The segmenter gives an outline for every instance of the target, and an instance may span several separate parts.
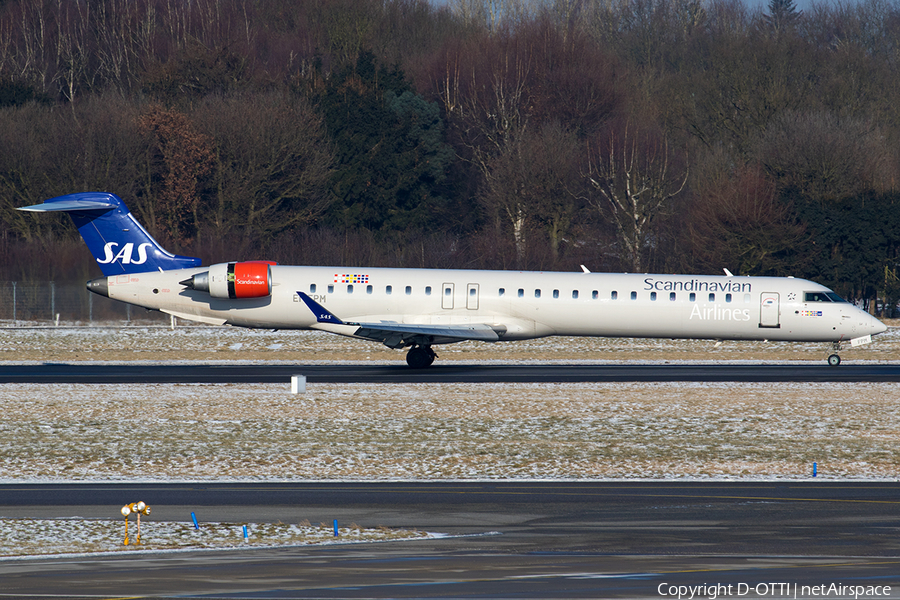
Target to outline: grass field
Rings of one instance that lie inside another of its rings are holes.
[[[822,478],[896,478],[900,472],[900,387],[894,384],[774,383],[393,384],[310,384],[305,395],[290,395],[288,382],[281,384],[64,385],[14,384],[0,385],[0,481],[143,480],[257,480],[350,479],[807,478],[815,461]],[[225,328],[168,328],[0,330],[0,351],[8,360],[125,361],[337,361],[402,359],[402,354],[359,341],[314,333],[253,331]],[[653,362],[821,360],[828,351],[822,344],[726,343],[716,348],[711,342],[551,338],[516,344],[461,344],[439,349],[441,359],[510,362],[547,362],[644,360]],[[846,351],[845,361],[891,362],[897,358],[898,331],[893,329],[867,348]]]
[[[314,331],[269,331],[225,327],[179,326],[175,328],[131,326],[127,327],[0,327],[0,362],[20,361],[39,362],[111,361],[116,362],[142,360],[156,362],[178,360],[224,362],[229,361],[328,362],[381,361],[403,363],[406,353],[374,343]],[[552,337],[526,341],[490,344],[467,342],[435,347],[442,361],[486,361],[509,362],[588,361],[592,362],[641,361],[660,362],[686,360],[697,361],[753,361],[758,362],[823,361],[831,352],[830,344],[821,343],[747,342],[723,342],[719,344],[709,340],[661,340],[657,339]],[[867,346],[845,350],[843,356],[846,361],[890,362],[900,360],[900,328],[894,327]]]
[[[323,384],[309,384],[305,395],[292,395],[288,380],[281,384],[0,385],[0,482],[134,481],[425,480],[468,479],[809,479],[815,461],[821,480],[871,479],[896,480],[900,475],[900,386],[894,384],[776,383]],[[0,360],[10,363],[67,362],[353,363],[359,361],[403,361],[403,354],[374,344],[312,332],[270,332],[204,327],[0,328]],[[205,523],[199,532],[186,523],[144,521],[142,546],[135,546],[133,521],[130,546],[123,545],[124,524],[112,506],[110,520],[0,518],[0,557],[112,552],[157,551],[334,543],[333,531],[324,524],[249,523],[246,543],[239,523]],[[678,363],[823,361],[831,349],[825,344],[754,343],[618,339],[552,338],[508,344],[463,343],[438,349],[442,361],[516,363],[629,362]],[[890,363],[900,359],[900,330],[892,329],[869,346],[844,353],[846,362]],[[343,526],[339,542],[433,537],[433,533]]]

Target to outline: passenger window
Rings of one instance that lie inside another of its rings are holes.
[[[617,300],[618,295],[617,291],[611,291],[611,296],[610,294],[611,300]]]
[[[670,292],[669,299],[671,301],[675,301],[676,299],[676,293],[674,292]]]
[[[473,287],[469,289],[469,293],[470,297],[475,297],[477,292],[477,288]]]
[[[446,297],[450,297],[452,294],[452,288],[450,287],[445,287],[444,292],[444,293]]]
[[[632,291],[630,295],[630,299],[632,300],[636,300],[637,298],[637,293],[636,291]]]
[[[412,291],[412,290],[411,286],[407,286],[406,285],[405,290],[406,295],[411,295]]]
[[[597,290],[593,290],[592,293],[592,299],[595,300],[599,299],[599,293]]]
[[[385,292],[387,295],[391,295],[392,293],[392,287],[393,286],[389,285],[385,287]]]
[[[505,288],[499,288],[498,293],[499,296],[501,297],[505,295]]]
[[[578,299],[579,295],[579,291],[577,290],[573,290],[572,293],[572,298],[574,299]]]
[[[535,289],[534,293],[534,297],[536,298],[540,298],[541,296],[541,290],[539,289]]]
[[[316,292],[316,284],[310,284],[309,289],[310,294],[315,294]]]
[[[332,285],[328,285],[327,292],[330,294],[334,292],[334,286]]]
[[[651,292],[650,297],[651,301],[656,301],[657,297],[657,293],[654,291],[655,292]]]
[[[517,292],[518,297],[522,298],[523,296],[524,298],[524,289],[520,288]]]
[[[426,296],[430,296],[432,292],[432,290],[431,286],[426,286],[425,288],[425,292]]]
[[[366,289],[366,293],[371,295],[373,292],[373,286],[371,285],[367,285]]]
[[[696,300],[696,293],[692,292],[689,294],[689,298],[690,302],[695,302]]]
[[[558,289],[554,289],[553,292],[553,297],[554,299],[558,299],[559,297],[559,291]]]
[[[732,301],[732,295],[731,293],[727,293],[725,297],[726,304],[727,303],[731,303]]]
[[[708,298],[709,302],[715,302],[715,295],[714,293],[710,293]]]
[[[350,285],[347,285],[347,293],[352,295],[354,287],[352,284],[348,284]]]

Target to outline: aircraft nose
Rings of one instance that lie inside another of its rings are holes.
[[[887,331],[888,327],[882,322],[874,317],[870,317],[871,319],[872,334],[878,334]]]

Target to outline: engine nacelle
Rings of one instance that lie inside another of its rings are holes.
[[[212,265],[208,271],[196,274],[191,278],[180,283],[191,289],[208,292],[214,298],[240,299],[247,298],[257,298],[271,296],[272,290],[271,262],[263,261],[249,261],[246,262],[227,263]]]

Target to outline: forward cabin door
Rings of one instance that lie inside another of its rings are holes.
[[[442,309],[454,309],[454,288],[456,286],[452,283],[444,283],[442,287]]]
[[[764,328],[780,328],[780,298],[779,293],[771,293],[765,292],[761,294],[760,317],[759,327]]]
[[[470,283],[467,285],[466,304],[467,309],[472,310],[478,310],[479,302],[479,284],[475,283]]]

